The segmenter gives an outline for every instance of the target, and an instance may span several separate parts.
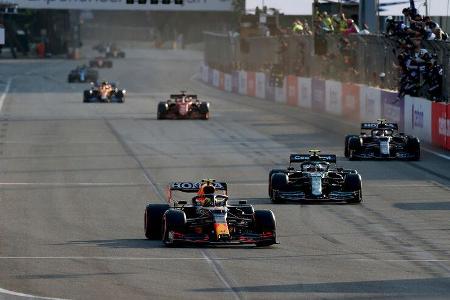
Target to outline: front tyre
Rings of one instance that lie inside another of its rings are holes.
[[[168,204],[148,204],[145,211],[144,222],[145,235],[147,239],[155,240],[157,239],[161,239],[162,225],[163,216],[166,211],[170,209]]]
[[[174,239],[174,233],[184,234],[186,225],[186,216],[184,212],[180,210],[174,209],[170,209],[165,212],[163,216],[163,220],[162,237],[163,243],[167,246],[174,246],[178,244]]]
[[[347,203],[354,203],[352,204],[361,203],[362,201],[362,183],[361,176],[358,174],[347,174],[344,179],[343,187],[343,191],[348,192],[352,192],[355,194],[354,198],[347,200]]]
[[[276,220],[274,215],[271,210],[256,210],[254,214],[254,231],[259,234],[263,234],[267,235],[271,233],[272,237],[267,239],[263,241],[257,242],[256,245],[258,247],[270,246],[276,243]]]

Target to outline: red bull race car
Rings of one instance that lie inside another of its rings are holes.
[[[167,101],[160,102],[158,105],[157,116],[157,120],[168,119],[196,119],[209,120],[209,102],[201,102],[196,95],[191,94],[187,94],[183,91],[179,94],[172,94]]]
[[[274,213],[269,210],[256,210],[245,201],[241,200],[231,205],[227,193],[227,184],[223,182],[217,182],[213,180],[203,180],[199,182],[174,182],[170,184],[168,189],[169,199],[169,204],[148,204],[145,211],[145,236],[149,239],[161,239],[166,246],[179,246],[187,244],[196,245],[217,245],[250,244],[258,246],[269,246],[276,243],[276,223]],[[187,193],[197,193],[191,200],[174,200],[173,195],[175,191]]]

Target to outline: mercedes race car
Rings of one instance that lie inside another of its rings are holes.
[[[98,71],[92,69],[84,65],[80,66],[79,66],[70,72],[68,76],[68,81],[69,83],[78,82],[94,82],[98,80]]]
[[[209,102],[201,102],[197,97],[197,95],[187,94],[182,90],[181,94],[172,94],[168,100],[163,102],[159,102],[158,106],[157,115],[157,120],[166,119],[196,119],[209,120]]]
[[[84,90],[83,102],[88,103],[96,102],[109,103],[124,103],[126,90],[122,90],[118,89],[114,83],[102,82],[101,84],[91,83],[92,87],[88,90]]]
[[[411,160],[415,161],[420,160],[420,140],[416,137],[399,133],[397,123],[390,123],[381,119],[376,123],[361,123],[361,135],[347,135],[345,138],[345,156],[351,160],[368,159],[388,159]]]
[[[113,64],[114,63],[110,60],[106,59],[103,57],[97,57],[94,59],[89,61],[89,65],[90,67],[103,68],[112,68]]]
[[[149,239],[161,239],[166,246],[179,246],[187,244],[196,245],[221,245],[244,244],[253,244],[257,246],[269,246],[276,243],[276,222],[273,212],[269,210],[256,210],[244,200],[240,200],[236,203],[230,204],[227,192],[227,184],[223,182],[217,182],[210,180],[204,180],[200,182],[174,182],[169,185],[169,204],[148,204],[145,211],[145,236]],[[198,193],[190,200],[173,200],[173,194],[176,190],[186,193]]]
[[[319,154],[320,150],[310,150],[310,154],[291,154],[289,167],[286,169],[275,169],[270,171],[269,176],[269,195],[273,203],[289,201],[340,201],[350,203],[360,203],[362,200],[362,183],[361,178],[356,170],[345,169],[334,166],[336,162],[336,155],[326,154]]]

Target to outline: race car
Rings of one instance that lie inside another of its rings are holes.
[[[190,94],[186,94],[186,92],[182,91],[181,94],[172,94],[167,101],[163,101],[158,103],[157,118],[158,120],[167,119],[196,119],[209,120],[209,102],[203,102],[199,101],[197,95]]]
[[[88,103],[96,102],[113,103],[123,103],[125,99],[124,100],[124,96],[127,90],[121,90],[117,88],[115,84],[104,81],[101,84],[91,83],[92,86],[89,90],[85,90],[83,96],[83,102]]]
[[[113,45],[107,45],[105,48],[105,57],[108,58],[125,58],[125,52],[120,50],[117,46]]]
[[[90,67],[105,68],[112,68],[113,64],[114,63],[110,60],[108,60],[103,57],[101,57],[99,56],[94,59],[89,61],[89,65]]]
[[[320,154],[320,150],[310,150],[308,154],[290,154],[290,163],[287,169],[275,169],[270,171],[269,176],[269,196],[274,203],[290,201],[338,201],[350,203],[360,203],[362,200],[362,182],[361,177],[356,170],[347,169],[336,167],[336,155],[328,154]]]
[[[101,43],[94,46],[93,49],[96,50],[101,53],[104,53],[106,58],[125,58],[125,52],[120,50],[115,44],[107,43]]]
[[[69,83],[78,82],[90,82],[97,81],[98,79],[98,71],[94,70],[90,68],[85,65],[81,65],[83,66],[78,66],[68,74],[68,81]]]
[[[351,160],[368,159],[388,159],[409,160],[416,161],[420,160],[420,140],[416,137],[398,132],[398,124],[389,122],[383,119],[379,119],[377,123],[361,123],[361,135],[347,135],[345,138],[344,153],[347,158]]]
[[[207,179],[200,182],[173,182],[168,186],[169,204],[148,204],[145,211],[145,236],[151,240],[161,239],[166,246],[181,246],[186,244],[197,245],[219,245],[252,244],[258,246],[269,246],[276,243],[276,221],[273,212],[269,210],[256,210],[244,200],[240,200],[233,204],[229,203],[226,183]],[[176,190],[186,193],[197,193],[191,200],[174,200],[173,194]]]

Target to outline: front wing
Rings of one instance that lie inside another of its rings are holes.
[[[357,195],[358,192],[351,192],[333,191],[328,194],[327,195],[323,194],[319,196],[312,195],[308,195],[301,191],[285,191],[273,190],[273,197],[285,201],[295,201],[299,202],[304,201],[331,201],[335,202],[348,201],[354,199]]]
[[[262,244],[269,245],[277,243],[275,236],[273,232],[255,233],[248,233],[237,236],[232,236],[232,239],[222,240],[217,240],[211,239],[209,235],[205,234],[187,233],[185,234],[173,232],[170,238],[171,243],[178,244],[206,245],[229,245]]]

